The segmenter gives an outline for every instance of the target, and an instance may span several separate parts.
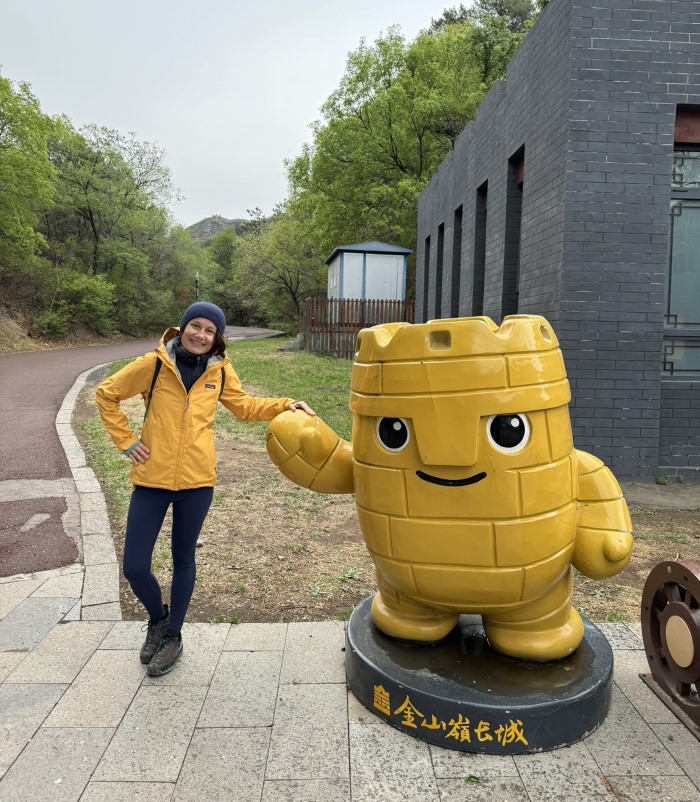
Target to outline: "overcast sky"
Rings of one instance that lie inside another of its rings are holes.
[[[0,0],[0,72],[6,79],[29,82],[45,114],[67,114],[76,128],[91,123],[135,134],[139,140],[158,143],[166,152],[165,161],[184,200],[171,209],[177,221],[187,226],[216,213],[228,218],[247,217],[247,209],[258,207],[266,214],[286,197],[287,189],[283,160],[299,156],[303,143],[312,141],[309,126],[320,117],[320,107],[342,78],[347,54],[357,48],[363,36],[369,43],[396,23],[409,41],[456,2],[441,0],[246,0]]]

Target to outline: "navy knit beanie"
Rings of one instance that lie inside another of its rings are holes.
[[[200,317],[210,321],[215,325],[219,333],[223,338],[226,325],[225,316],[223,312],[219,307],[212,303],[204,301],[200,301],[193,304],[188,307],[184,314],[180,324],[180,330],[183,331],[189,321]]]

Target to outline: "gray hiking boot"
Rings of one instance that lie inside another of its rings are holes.
[[[140,656],[140,660],[142,664],[148,664],[156,653],[162,641],[166,631],[169,620],[169,612],[168,605],[164,605],[165,615],[163,619],[156,621],[148,621],[146,639],[141,649]]]
[[[146,673],[150,676],[157,676],[165,674],[172,670],[183,651],[182,639],[180,634],[166,633],[158,650],[148,665]]]

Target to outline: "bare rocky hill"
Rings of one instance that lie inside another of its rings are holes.
[[[218,215],[213,215],[202,220],[188,227],[187,229],[195,239],[203,240],[207,240],[224,230],[228,228],[235,228],[237,232],[249,221],[242,219],[228,219]]]

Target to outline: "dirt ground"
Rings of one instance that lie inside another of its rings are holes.
[[[321,495],[299,488],[284,478],[270,462],[260,435],[250,438],[217,433],[218,481],[211,510],[201,533],[197,562],[197,582],[187,619],[193,622],[280,622],[347,618],[355,605],[375,590],[374,569],[362,540],[352,495],[340,496]],[[651,569],[664,559],[700,560],[700,511],[631,508],[635,538],[633,558],[623,573],[604,581],[594,581],[575,572],[574,602],[581,613],[594,622],[638,621],[642,588]],[[112,487],[105,488],[117,553],[121,561],[125,517]],[[154,555],[154,572],[164,588],[170,587],[170,561],[167,534],[161,534]],[[143,610],[122,577],[121,602],[124,619],[143,619]],[[90,390],[79,399],[73,423],[79,437],[80,420],[96,414]],[[169,531],[167,519],[163,532]],[[125,460],[124,475],[129,470]]]
[[[217,437],[218,469],[219,478],[212,506],[201,534],[197,560],[197,583],[188,618],[192,621],[261,622],[319,620],[336,617],[346,618],[355,605],[374,590],[373,567],[360,535],[353,497],[320,495],[298,487],[281,476],[269,459],[263,445],[256,441],[239,439],[229,435]],[[132,600],[129,589],[122,589],[123,606],[140,618],[139,604]]]

